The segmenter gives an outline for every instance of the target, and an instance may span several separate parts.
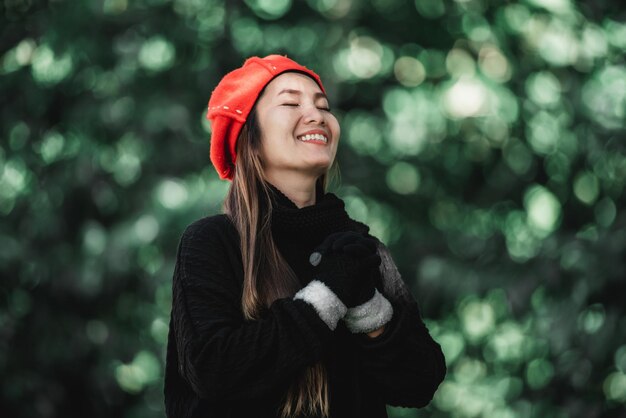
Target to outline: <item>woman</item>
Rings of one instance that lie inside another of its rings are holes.
[[[370,228],[349,218],[340,199],[325,190],[340,138],[339,124],[330,111],[323,84],[316,73],[283,56],[272,55],[264,58],[253,57],[222,79],[211,95],[207,116],[212,123],[211,159],[220,177],[233,182],[224,203],[224,214],[204,218],[190,225],[181,237],[173,281],[173,301],[169,334],[165,380],[165,403],[168,417],[386,417],[386,404],[415,407],[428,405],[445,374],[444,355],[423,324],[417,304],[405,286],[385,245],[367,233]]]

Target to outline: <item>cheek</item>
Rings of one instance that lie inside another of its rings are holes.
[[[340,138],[341,134],[341,130],[338,122],[336,118],[332,117],[334,118],[330,121],[329,126],[333,135],[333,138],[335,138],[337,143]]]
[[[272,141],[273,136],[267,136],[262,134],[261,139],[261,152],[264,159],[274,159],[276,154],[277,154],[276,150],[280,148]]]
[[[260,153],[262,161],[265,163],[287,159],[291,159],[290,151],[283,135],[277,133],[276,131],[266,130],[261,133]]]
[[[331,130],[335,133],[335,131],[338,135],[340,131],[339,123],[337,119],[331,112],[327,113],[327,124]]]

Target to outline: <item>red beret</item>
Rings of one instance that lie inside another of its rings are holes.
[[[236,142],[242,127],[263,88],[277,76],[285,72],[294,71],[303,73],[309,76],[320,86],[321,90],[325,92],[319,76],[311,70],[284,56],[276,55],[270,55],[263,58],[251,57],[244,62],[243,66],[225,75],[213,91],[208,104],[207,119],[211,121],[211,131],[210,158],[217,171],[220,178],[232,180],[236,158]]]

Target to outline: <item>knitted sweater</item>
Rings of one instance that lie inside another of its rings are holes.
[[[275,208],[272,214],[272,234],[278,248],[300,281],[303,288],[293,297],[276,299],[259,320],[245,320],[241,310],[243,271],[237,230],[225,214],[199,219],[186,229],[180,241],[173,280],[173,299],[167,350],[164,392],[167,416],[171,418],[222,417],[278,417],[278,410],[290,385],[303,369],[320,361],[327,367],[331,418],[348,417],[373,418],[387,417],[385,404],[410,407],[423,407],[429,403],[445,374],[445,364],[441,348],[430,336],[420,317],[418,306],[403,282],[386,247],[380,243],[382,281],[377,286],[384,303],[390,302],[393,314],[384,317],[385,331],[375,339],[347,328],[344,313],[320,303],[319,292],[313,297],[307,294],[317,284],[308,261],[310,253],[329,233],[345,230],[367,231],[368,227],[349,218],[341,200],[331,193],[318,192],[315,205],[299,208],[272,185]],[[322,303],[337,297],[325,289]]]

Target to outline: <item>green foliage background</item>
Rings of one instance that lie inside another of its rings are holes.
[[[625,150],[626,86],[626,11],[617,1],[532,0],[503,2],[484,0],[248,0],[239,3],[222,0],[0,0],[0,78],[2,110],[0,132],[0,415],[7,417],[150,417],[163,415],[162,382],[174,256],[183,227],[200,217],[218,212],[229,183],[219,180],[208,158],[210,128],[203,117],[210,93],[220,77],[251,55],[287,54],[322,75],[343,130],[339,156],[342,184],[334,191],[346,200],[350,214],[372,226],[373,233],[389,245],[404,278],[419,301],[431,331],[444,348],[450,371],[431,405],[423,411],[389,407],[390,417],[625,417],[626,396],[626,271]]]

